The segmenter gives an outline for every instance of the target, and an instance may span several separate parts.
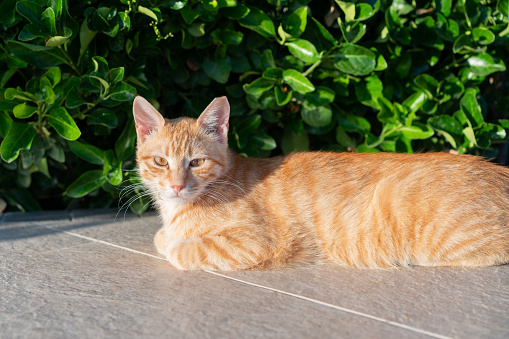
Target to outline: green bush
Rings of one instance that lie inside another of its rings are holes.
[[[137,184],[134,160],[135,132],[131,111],[132,100],[137,93],[150,100],[168,119],[184,115],[196,117],[215,96],[227,95],[231,103],[230,146],[238,152],[250,156],[266,156],[311,149],[366,152],[407,152],[452,149],[458,152],[497,156],[498,145],[507,141],[509,95],[504,56],[508,55],[509,35],[509,0],[393,0],[336,1],[316,0],[120,0],[116,1],[4,0],[0,3],[0,134],[1,138],[0,197],[9,204],[9,210],[23,210],[115,206],[121,192],[133,211],[142,212],[149,202]]]

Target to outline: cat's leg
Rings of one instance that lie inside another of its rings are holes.
[[[157,232],[154,238],[154,243],[159,254],[165,255],[167,249],[166,238],[164,230],[164,227]]]
[[[185,270],[213,269],[226,271],[247,269],[255,267],[261,263],[264,259],[264,250],[259,242],[253,241],[246,242],[239,239],[223,236],[203,236],[189,239],[180,239],[168,244],[164,254],[170,263],[178,269]]]

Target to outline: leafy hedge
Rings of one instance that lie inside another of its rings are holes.
[[[230,146],[245,155],[264,156],[310,149],[367,152],[406,152],[453,149],[460,153],[475,153],[496,156],[499,144],[507,141],[509,94],[506,67],[502,58],[508,54],[509,36],[509,0],[434,0],[430,1],[380,0],[339,1],[313,0],[120,0],[116,1],[4,0],[0,3],[0,131],[1,141],[0,196],[12,209],[29,210],[74,207],[101,207],[116,204],[120,194],[136,213],[148,206],[134,174],[135,131],[131,114],[131,103],[136,93],[146,97],[169,118],[185,115],[196,117],[213,97],[227,95],[232,107]]]

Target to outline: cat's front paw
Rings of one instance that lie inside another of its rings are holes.
[[[164,254],[169,262],[176,268],[180,270],[193,270],[206,269],[211,267],[207,267],[202,262],[204,258],[200,256],[196,253],[200,251],[199,246],[201,239],[199,238],[194,238],[190,239],[179,239],[168,243],[165,249]]]

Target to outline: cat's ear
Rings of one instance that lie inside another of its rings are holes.
[[[138,96],[134,99],[133,106],[133,113],[135,121],[137,135],[139,143],[143,143],[148,135],[153,131],[157,131],[165,124],[165,120],[162,116],[147,100],[140,96]]]
[[[223,97],[215,98],[207,107],[200,116],[197,121],[198,126],[204,129],[209,133],[213,134],[217,137],[219,142],[226,144],[229,125],[228,121],[230,112],[230,106],[226,97],[224,95]]]

